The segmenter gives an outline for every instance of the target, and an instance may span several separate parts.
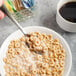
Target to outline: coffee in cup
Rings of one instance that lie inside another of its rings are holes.
[[[57,14],[56,19],[59,26],[64,30],[70,32],[76,32],[76,0],[60,0],[59,4],[58,2],[57,10]]]

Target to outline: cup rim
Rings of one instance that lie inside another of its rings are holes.
[[[60,8],[66,3],[68,2],[66,2],[62,5],[59,7],[59,6],[61,2],[61,0],[57,5],[57,13],[59,16],[59,17],[63,19],[66,23],[76,25],[76,23],[74,22],[69,21],[62,17],[62,16],[59,11]],[[70,2],[76,2],[74,1],[67,1]]]

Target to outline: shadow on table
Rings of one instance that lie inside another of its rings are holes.
[[[41,16],[40,21],[41,25],[49,28],[52,29],[61,34],[65,33],[65,31],[61,29],[58,25],[56,21],[56,15],[54,14],[52,15],[48,14],[44,17],[45,16]]]

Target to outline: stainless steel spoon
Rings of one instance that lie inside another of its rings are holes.
[[[0,7],[1,10],[10,18],[13,23],[14,21],[14,24],[18,27],[25,37],[28,36],[29,38],[30,35],[26,33],[22,27],[16,20],[8,11],[6,7],[3,5],[4,6]],[[26,41],[25,45],[26,44],[29,49],[29,45]]]
[[[0,7],[1,10],[10,18],[12,22],[14,22],[16,26],[20,29],[22,33],[26,36],[28,35],[24,30],[22,27],[16,20],[9,12],[5,6],[4,4],[2,7]]]

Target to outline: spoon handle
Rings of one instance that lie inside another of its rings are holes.
[[[11,21],[15,23],[15,24],[21,31],[24,35],[27,35],[22,27],[16,20],[8,11],[6,7],[4,5],[1,7],[0,8],[11,20]]]

